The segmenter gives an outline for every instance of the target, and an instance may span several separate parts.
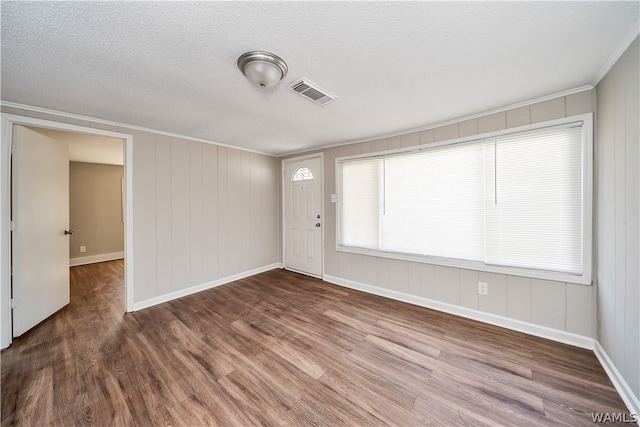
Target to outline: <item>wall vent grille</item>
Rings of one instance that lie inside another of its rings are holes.
[[[298,94],[320,105],[325,105],[337,98],[336,96],[318,86],[304,77],[288,86],[289,89]]]

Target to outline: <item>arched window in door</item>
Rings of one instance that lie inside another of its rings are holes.
[[[305,167],[299,167],[294,173],[292,179],[292,181],[296,181],[313,180],[314,178],[312,172],[309,168]]]

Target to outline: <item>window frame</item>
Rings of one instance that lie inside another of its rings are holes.
[[[376,152],[339,157],[335,158],[335,168],[336,190],[338,198],[335,204],[335,251],[340,252],[351,253],[398,260],[408,261],[494,273],[586,285],[592,285],[593,226],[593,112],[522,126],[464,137],[435,142],[417,146],[400,148]],[[381,251],[376,249],[370,249],[339,245],[340,223],[340,206],[342,202],[342,170],[341,163],[352,160],[379,158],[401,153],[417,152],[438,147],[488,139],[570,123],[580,123],[582,127],[583,147],[582,155],[583,203],[583,247],[582,260],[583,270],[581,275],[546,270],[542,270],[519,267],[488,265],[483,262],[413,254]]]

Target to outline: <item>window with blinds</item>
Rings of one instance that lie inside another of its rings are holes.
[[[357,158],[337,159],[339,188],[337,244],[338,250],[372,251],[387,257],[423,257],[425,261],[453,265],[458,261],[467,262],[470,267],[512,273],[537,271],[544,273],[532,276],[584,283],[590,278],[590,264],[584,264],[590,253],[585,237],[586,193],[589,173],[585,174],[587,162],[584,121],[533,129],[477,140],[465,141],[413,151]]]

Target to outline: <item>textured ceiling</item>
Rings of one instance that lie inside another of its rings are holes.
[[[275,154],[279,154],[401,131],[473,114],[597,82],[611,58],[637,26],[640,2],[156,2],[1,2],[1,100],[166,131]],[[235,66],[238,56],[248,50],[268,50],[284,58],[290,71],[281,84],[265,91],[251,85]],[[323,108],[289,91],[285,86],[304,76],[339,97]]]

